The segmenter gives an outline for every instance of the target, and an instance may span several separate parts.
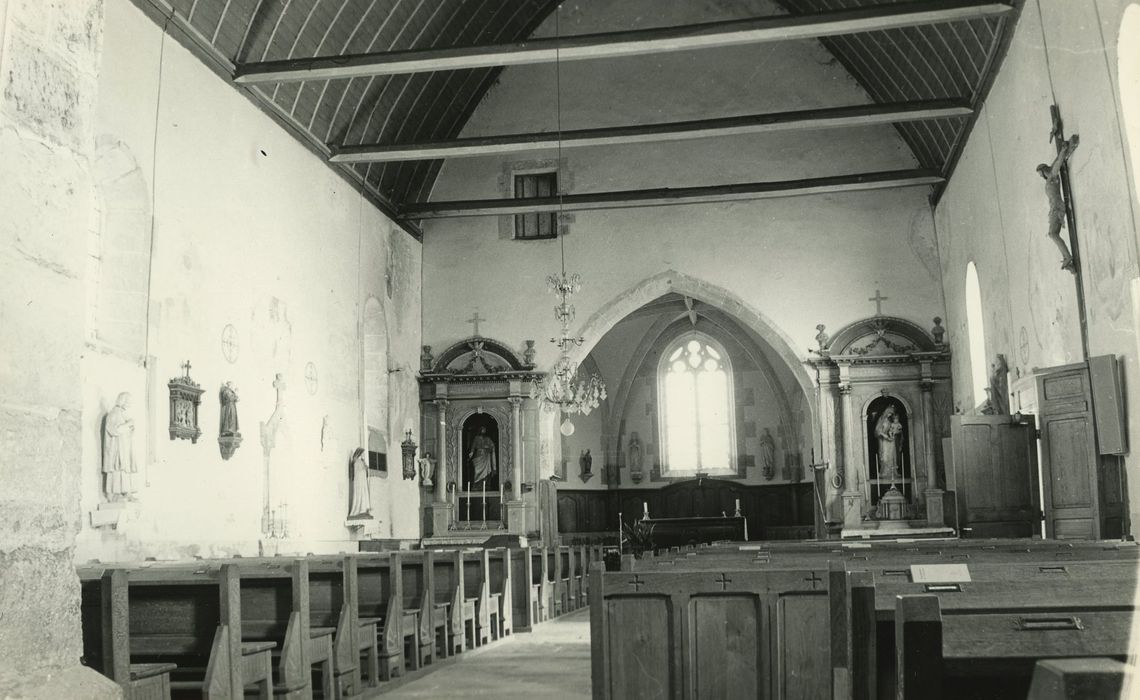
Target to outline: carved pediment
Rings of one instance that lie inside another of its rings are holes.
[[[524,364],[515,353],[503,344],[491,339],[479,336],[473,336],[453,345],[441,354],[426,374],[456,376],[475,376],[494,375],[513,372],[525,372],[533,369],[533,365]]]
[[[816,340],[823,339],[818,354],[822,357],[851,357],[871,359],[880,358],[898,358],[923,353],[947,353],[947,347],[939,343],[920,327],[904,319],[880,315],[861,320],[846,326],[829,339],[822,330]]]

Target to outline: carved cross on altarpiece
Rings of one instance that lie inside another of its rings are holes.
[[[480,316],[477,310],[473,317],[466,322],[473,325],[473,337],[480,337],[479,327],[479,323],[488,320],[480,317]]]

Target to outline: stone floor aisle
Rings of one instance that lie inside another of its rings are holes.
[[[590,698],[591,692],[589,609],[581,610],[540,625],[532,633],[518,633],[479,649],[462,654],[455,661],[378,696],[385,698],[495,698],[499,700],[546,698]]]

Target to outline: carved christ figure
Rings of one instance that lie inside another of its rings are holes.
[[[137,470],[134,458],[132,441],[134,429],[134,422],[126,413],[130,403],[131,395],[127,392],[122,392],[117,397],[115,406],[110,410],[105,418],[103,434],[103,453],[102,470],[104,477],[104,491],[108,501],[134,500],[133,495],[136,491],[134,476]]]
[[[1074,135],[1064,143],[1062,149],[1051,165],[1042,163],[1038,165],[1036,169],[1038,173],[1045,181],[1046,194],[1049,201],[1049,227],[1047,235],[1056,245],[1062,254],[1062,269],[1073,271],[1074,265],[1073,258],[1067,245],[1060,235],[1060,230],[1065,224],[1067,209],[1062,193],[1061,178],[1061,170],[1070,158],[1073,152],[1079,144],[1079,135]]]
[[[473,483],[480,483],[496,473],[497,468],[494,442],[487,436],[485,427],[481,427],[478,435],[473,438],[468,455],[472,466]]]

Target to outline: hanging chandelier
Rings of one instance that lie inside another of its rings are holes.
[[[571,360],[569,348],[583,345],[584,337],[570,336],[570,326],[575,316],[575,308],[569,301],[570,297],[581,289],[581,278],[579,274],[568,275],[566,271],[564,239],[559,224],[562,219],[563,191],[561,173],[562,160],[560,66],[558,50],[556,45],[555,67],[556,87],[557,150],[557,180],[558,212],[554,228],[559,241],[561,260],[561,274],[547,276],[549,291],[557,295],[561,302],[553,308],[561,327],[560,337],[550,339],[559,349],[559,356],[552,369],[544,378],[531,380],[530,398],[540,401],[544,409],[568,415],[577,414],[587,415],[607,397],[605,384],[598,374],[580,375],[578,364]],[[574,424],[566,416],[560,426],[561,433],[568,436],[574,432]],[[555,35],[560,36],[559,22],[561,6],[555,9]]]
[[[569,327],[575,316],[575,307],[569,303],[569,297],[581,289],[581,279],[579,274],[567,275],[563,266],[562,274],[549,276],[547,280],[550,291],[559,296],[560,303],[554,307],[555,316],[561,326],[560,337],[549,339],[559,348],[559,356],[550,373],[543,378],[531,380],[530,398],[539,400],[545,409],[562,413],[587,415],[607,398],[606,387],[601,377],[596,374],[580,376],[578,364],[571,360],[569,352],[571,347],[583,345],[584,338],[571,336]],[[564,434],[572,434],[574,427],[568,418],[563,421],[561,428]]]

